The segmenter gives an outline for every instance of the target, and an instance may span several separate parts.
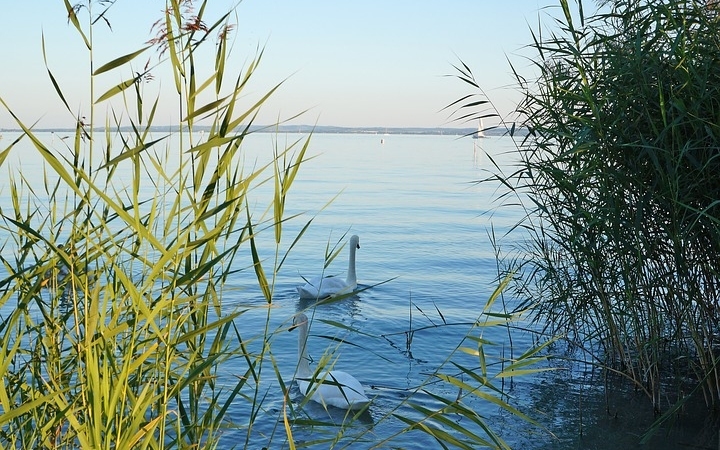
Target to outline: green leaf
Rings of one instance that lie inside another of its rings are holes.
[[[255,271],[257,279],[264,297],[268,303],[272,303],[272,293],[266,276],[262,266],[262,262],[259,257],[256,245],[255,233],[253,233],[252,224],[249,211],[249,205],[246,206],[247,218],[247,225],[249,233],[249,237],[253,262],[253,267]]]
[[[91,45],[87,37],[83,31],[81,27],[73,6],[70,4],[68,0],[64,0],[64,4],[66,8],[68,21],[70,21],[79,33],[84,41],[85,45],[88,50],[92,50]]]
[[[218,111],[225,101],[226,101],[227,97],[226,97],[211,102],[201,107],[196,109],[188,114],[188,115],[181,120],[188,121],[193,119],[206,113],[214,113]]]
[[[134,77],[129,79],[128,79],[117,85],[113,87],[108,90],[98,98],[95,102],[96,105],[124,91],[135,84],[138,78]]]
[[[92,75],[98,75],[116,68],[121,66],[132,60],[136,57],[143,53],[153,46],[147,46],[143,48],[134,52],[124,55],[113,60],[103,65],[99,68],[94,71]]]
[[[44,63],[48,74],[55,90],[58,95],[68,111],[70,111],[70,108],[63,94],[57,81],[48,66],[46,54],[45,41],[44,31],[41,37],[41,44],[43,56]]]
[[[169,135],[167,135],[155,140],[147,143],[143,143],[137,146],[122,153],[109,161],[100,167],[102,169],[112,166],[116,165],[120,162],[129,158],[135,157],[159,142],[169,137]]]

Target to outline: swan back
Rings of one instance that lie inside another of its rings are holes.
[[[340,371],[325,371],[313,374],[309,366],[306,349],[309,322],[305,314],[301,313],[294,317],[293,325],[290,329],[298,328],[299,332],[298,341],[298,368],[296,381],[303,396],[310,396],[310,400],[325,405],[330,405],[338,408],[355,410],[363,408],[371,402],[364,392],[364,388],[358,380],[348,373]]]
[[[360,247],[359,240],[359,236],[353,235],[350,239],[349,257],[347,275],[345,280],[339,277],[330,276],[328,277],[318,277],[308,281],[302,286],[296,287],[301,299],[324,299],[330,297],[352,293],[357,287],[356,262],[356,252]]]

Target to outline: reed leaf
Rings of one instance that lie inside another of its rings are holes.
[[[74,7],[70,4],[68,0],[63,0],[66,9],[68,21],[73,25],[82,38],[88,51],[93,49],[86,35],[83,31],[75,11]]]
[[[62,92],[58,83],[48,66],[45,45],[45,39],[44,32],[41,36],[41,43],[44,63],[49,77],[52,84],[56,92],[65,106],[68,111],[71,111],[66,99]]]
[[[209,103],[198,108],[193,109],[187,116],[182,119],[184,121],[190,121],[201,116],[205,114],[211,115],[217,112],[222,107],[228,107],[226,103],[228,98],[229,97],[225,97],[213,101]]]
[[[261,259],[259,257],[256,245],[255,236],[253,232],[252,222],[250,217],[248,208],[246,208],[247,214],[247,227],[248,229],[252,255],[253,265],[258,282],[264,297],[268,303],[272,303],[272,294],[268,280],[264,272]]]
[[[138,50],[119,57],[112,60],[98,68],[92,74],[96,76],[122,66],[131,61],[143,53],[147,50],[153,46],[148,45]]]
[[[106,169],[112,166],[117,166],[121,162],[127,159],[136,157],[156,144],[170,137],[167,135],[153,141],[147,142],[141,141],[142,143],[136,147],[130,148],[111,159],[101,166],[100,165],[100,169]]]
[[[165,25],[167,34],[164,37],[164,41],[168,47],[168,52],[173,72],[175,86],[178,94],[182,94],[182,80],[185,76],[185,70],[178,57],[175,41],[176,38],[173,23],[172,16],[180,10],[180,6],[176,0],[171,0],[172,7],[168,9],[165,15]]]
[[[463,442],[456,438],[451,434],[437,427],[427,423],[425,421],[419,422],[398,414],[394,416],[409,425],[411,430],[418,429],[433,437],[442,448],[447,449],[446,443],[454,446],[460,448],[471,450],[475,447],[471,445]],[[430,417],[434,416],[433,412],[419,405],[413,404],[409,404],[420,412]],[[491,446],[489,442],[484,440],[476,443],[480,445]]]
[[[495,434],[474,411],[463,407],[457,403],[448,406],[448,410],[443,412],[451,412],[458,414],[480,426],[480,428],[488,434],[490,440],[485,439],[468,429],[468,427],[460,424],[453,420],[443,415],[435,415],[434,419],[438,421],[447,427],[453,429],[459,434],[466,436],[470,440],[466,444],[472,446],[471,448],[479,445],[488,447],[509,449],[506,443]],[[426,414],[431,411],[425,408],[419,409]],[[432,395],[445,404],[446,400]]]
[[[138,81],[137,75],[132,78],[130,78],[109,89],[99,97],[95,102],[97,104],[109,99],[118,94],[123,92],[130,87],[134,86]]]

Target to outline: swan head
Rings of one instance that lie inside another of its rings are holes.
[[[297,328],[303,325],[308,323],[308,319],[306,315],[303,313],[302,313],[295,315],[293,318],[293,325],[288,328],[288,331],[292,331]]]
[[[360,247],[359,240],[359,236],[357,235],[353,235],[350,239],[350,247],[352,248],[359,249]]]

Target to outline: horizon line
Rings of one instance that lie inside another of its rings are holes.
[[[311,132],[326,133],[330,132],[388,134],[436,134],[469,135],[477,132],[477,128],[461,127],[446,127],[442,126],[432,127],[408,126],[395,127],[375,126],[346,126],[324,125],[304,125],[275,124],[271,125],[252,125],[247,129],[251,132],[288,132],[307,133]],[[31,130],[37,132],[74,132],[76,127],[42,127]],[[150,131],[180,131],[180,125],[156,125],[150,127]],[[194,129],[198,131],[209,131],[212,127],[208,125],[195,125]],[[0,132],[24,132],[19,128],[0,128]],[[115,131],[132,131],[134,127],[128,126],[115,127]],[[485,130],[492,134],[506,134],[502,129],[492,129]],[[92,131],[105,131],[107,127],[95,127]],[[240,125],[237,129],[243,129]]]

